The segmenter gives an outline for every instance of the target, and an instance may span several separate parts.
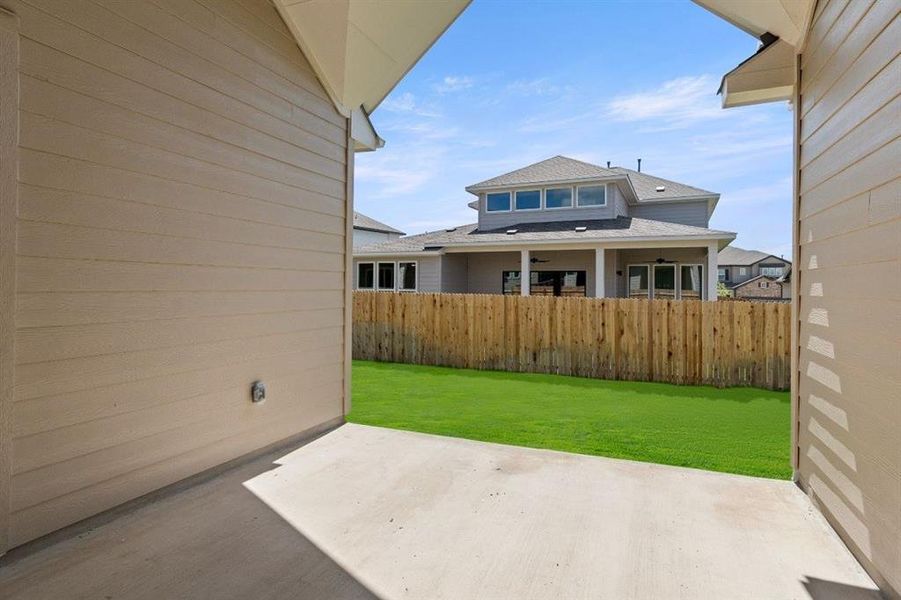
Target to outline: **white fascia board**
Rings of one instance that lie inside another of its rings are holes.
[[[431,257],[440,256],[446,252],[443,250],[412,252],[385,252],[367,253],[363,252],[359,253],[355,252],[352,257],[355,259],[392,258],[399,259],[407,257]]]
[[[371,122],[368,116],[361,106],[351,112],[350,120],[351,122],[351,137],[354,142],[354,151],[359,152],[374,151],[384,146],[385,142],[378,134]]]

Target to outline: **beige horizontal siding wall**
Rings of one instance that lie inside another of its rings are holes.
[[[16,338],[16,387],[12,413],[11,545],[15,545],[342,415],[347,128],[272,6],[265,0],[22,0],[11,5],[20,18],[20,139]],[[259,406],[249,402],[249,386],[257,378],[266,381],[269,398]]]
[[[881,583],[901,595],[901,342],[901,182],[899,178],[901,107],[899,96],[899,40],[901,36],[898,1],[822,0],[817,6],[807,45],[801,57],[799,186],[800,256],[794,276],[799,278],[799,480],[862,562]]]

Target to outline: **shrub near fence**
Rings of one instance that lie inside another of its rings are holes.
[[[455,294],[418,294],[356,291],[353,297],[353,357],[359,359],[482,369],[563,374],[595,378],[725,386],[752,386],[778,390],[790,388],[790,306],[783,304],[744,302],[702,302],[698,301]]]

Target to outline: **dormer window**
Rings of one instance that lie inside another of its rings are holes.
[[[562,188],[548,188],[545,192],[545,206],[547,209],[570,208],[572,207],[572,199],[573,191],[571,187],[566,187]]]
[[[511,196],[510,192],[502,192],[500,193],[488,193],[486,196],[486,208],[487,212],[496,212],[511,211]]]
[[[515,210],[539,210],[541,207],[541,190],[523,190],[515,192]]]
[[[581,186],[577,188],[577,207],[601,207],[606,206],[606,189],[604,185],[593,185],[591,186]]]

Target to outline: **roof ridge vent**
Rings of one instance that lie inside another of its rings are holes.
[[[576,232],[584,232],[588,230],[587,226],[576,226],[575,229]]]
[[[665,186],[663,185],[659,185],[657,186],[656,187],[656,192],[664,192],[665,190]]]
[[[514,234],[518,233],[518,229],[513,228],[511,229],[507,229],[506,232],[507,235],[516,235]]]

